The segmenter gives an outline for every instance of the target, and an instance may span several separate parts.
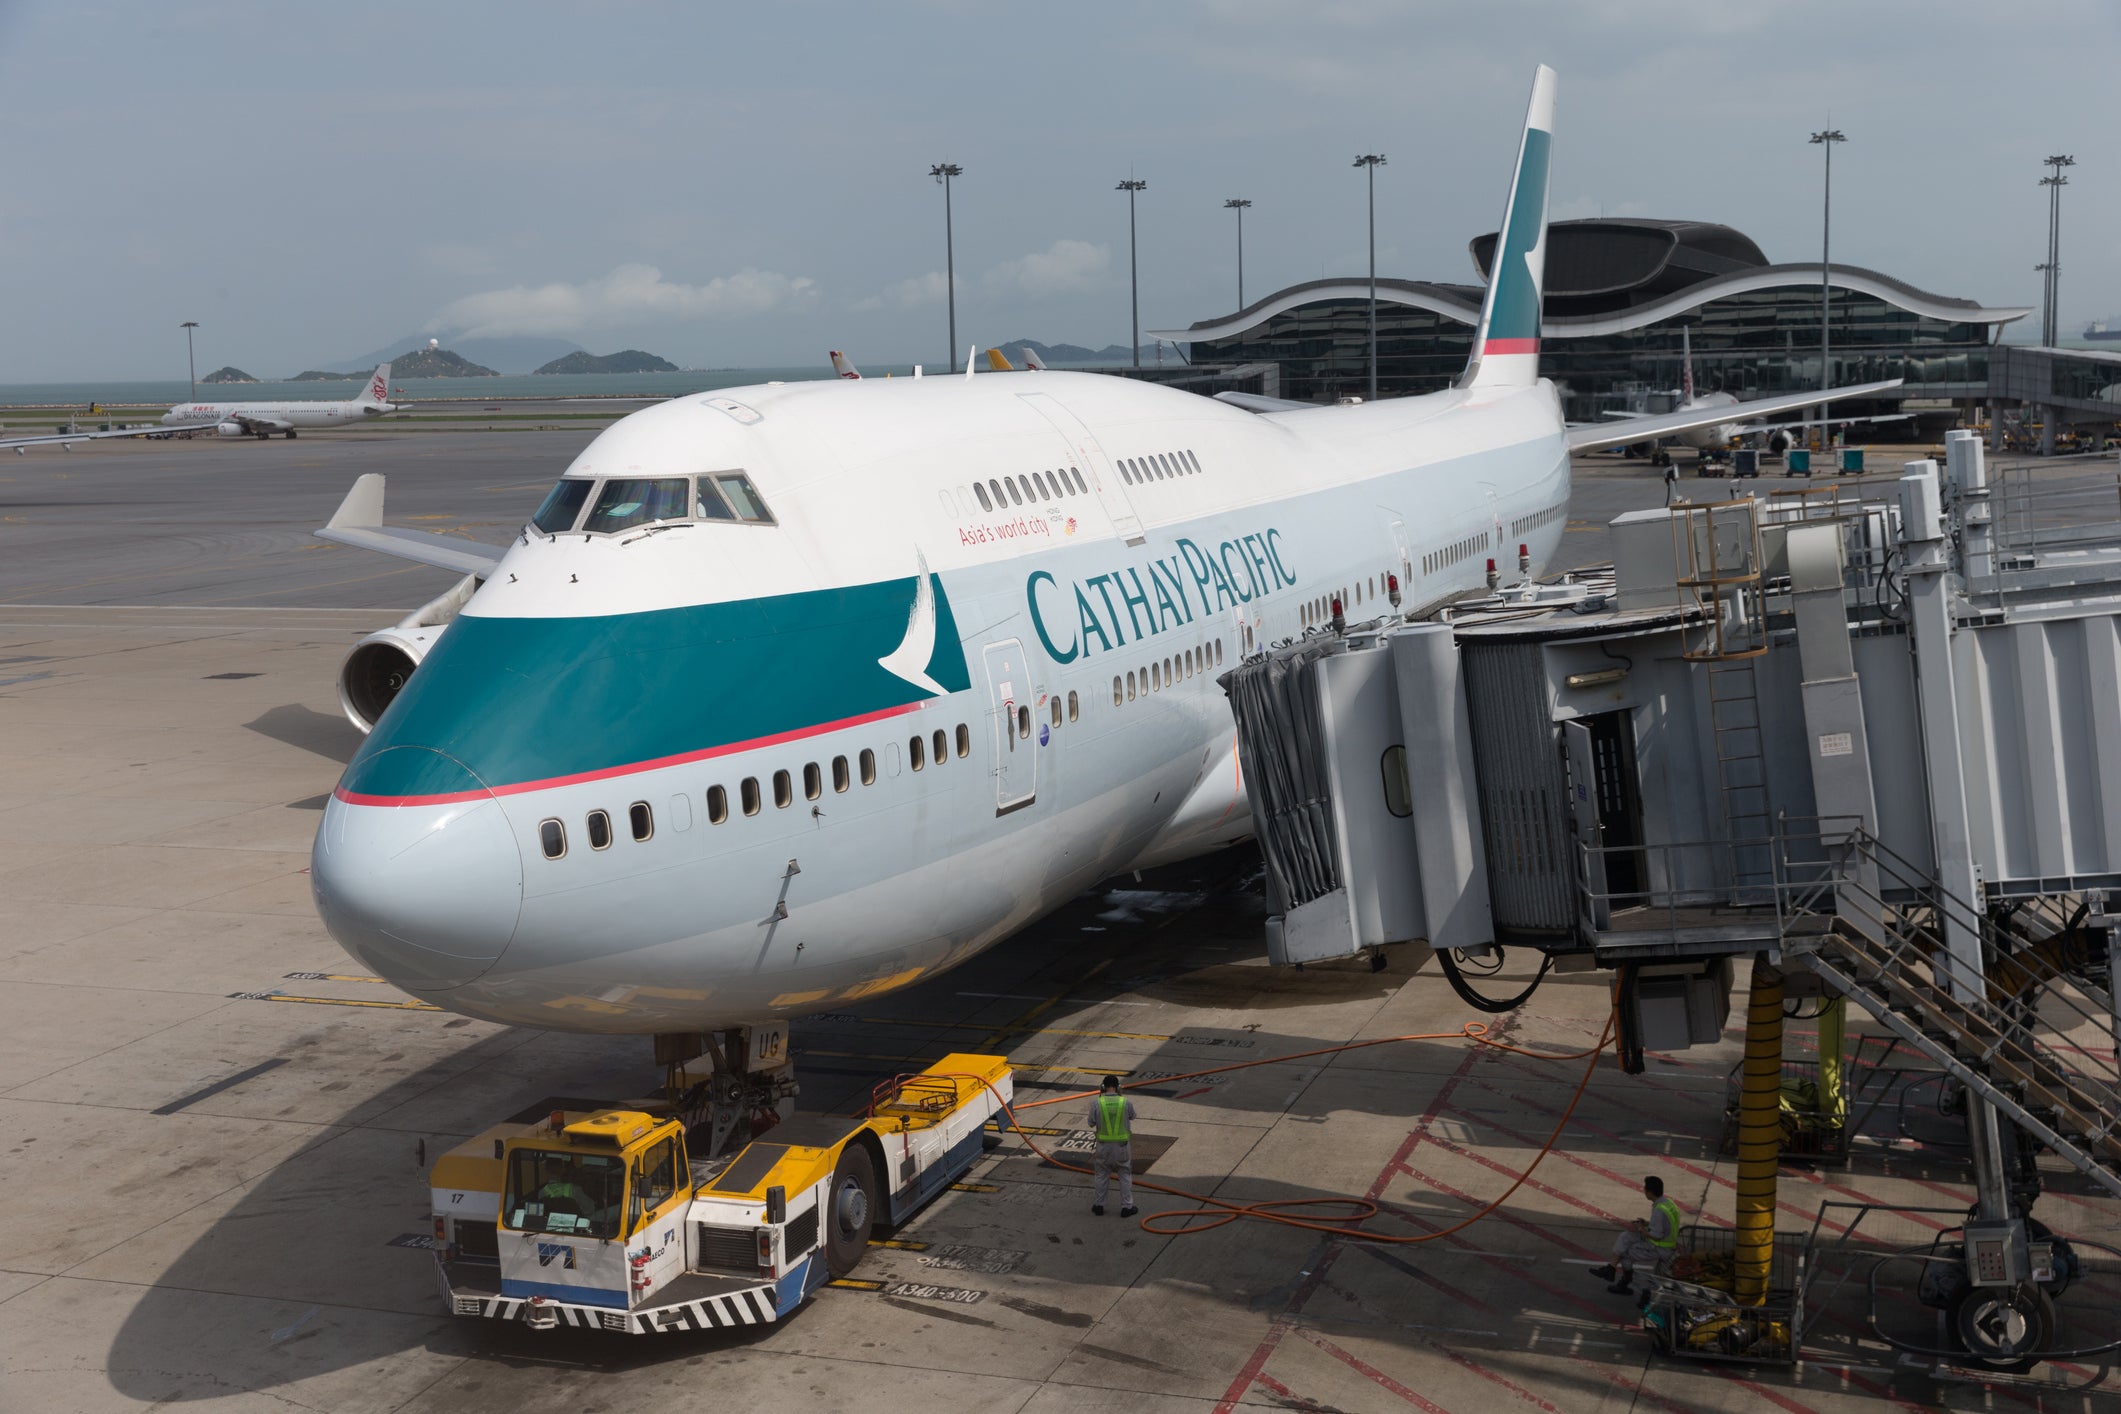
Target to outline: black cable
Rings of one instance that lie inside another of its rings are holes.
[[[1476,990],[1467,982],[1449,949],[1436,953],[1447,981],[1461,999],[1478,1010],[1492,1014],[1510,1012],[1525,1003],[1542,982],[1552,963],[1552,954],[1543,954],[1541,964],[1535,975],[1519,994],[1511,998],[1499,1000],[1487,997]]]

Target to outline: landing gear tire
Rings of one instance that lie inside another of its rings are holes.
[[[846,1145],[827,1194],[826,1251],[829,1269],[835,1278],[846,1276],[854,1270],[866,1254],[868,1239],[878,1212],[874,1164],[867,1147],[857,1142]]]
[[[2036,1285],[2025,1283],[2009,1288],[1971,1288],[1956,1300],[1950,1313],[1950,1328],[1980,1367],[2003,1373],[2023,1373],[2040,1362],[2040,1352],[2052,1345],[2056,1320],[2055,1308],[2047,1294]]]
[[[285,438],[291,440],[296,438],[297,433],[295,429],[290,429],[285,432]]]

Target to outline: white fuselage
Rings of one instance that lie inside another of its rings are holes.
[[[603,433],[565,473],[577,480],[642,478],[744,472],[775,523],[691,519],[608,534],[530,530],[513,545],[371,733],[324,813],[312,873],[321,915],[353,955],[409,992],[463,1013],[522,1025],[618,1033],[685,1031],[828,1010],[924,979],[1011,934],[1107,875],[1205,852],[1251,833],[1229,712],[1216,677],[1246,652],[1323,626],[1337,597],[1351,623],[1390,613],[1388,575],[1412,611],[1485,586],[1491,558],[1514,581],[1520,546],[1543,565],[1564,532],[1570,468],[1551,384],[1266,415],[1127,379],[1052,372],[1036,378],[831,381],[688,396],[630,416]],[[607,845],[594,847],[596,811],[610,819]],[[556,823],[566,838],[556,858],[543,835]]]
[[[258,434],[293,429],[321,429],[361,422],[399,410],[396,404],[357,401],[290,401],[264,402],[190,402],[172,407],[160,420],[166,426],[212,423],[237,426]]]

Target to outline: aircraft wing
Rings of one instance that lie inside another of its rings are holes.
[[[165,426],[159,423],[120,430],[73,433],[58,433],[0,440],[0,448],[128,437],[156,436],[185,431],[209,430],[218,424],[212,421]]]
[[[1649,440],[1697,428],[1739,422],[1844,398],[1871,396],[1899,387],[1903,381],[1899,378],[1872,383],[1781,395],[1742,403],[1663,414],[1653,414],[1603,425],[1586,425],[1569,428],[1565,434],[1570,451],[1585,451]]]
[[[1794,420],[1764,424],[1740,423],[1741,431],[1747,435],[1760,432],[1774,431],[1807,426],[1832,426],[1861,423],[1911,420],[1915,414],[1895,413],[1819,420]]]
[[[288,430],[291,424],[281,420],[236,412],[231,412],[222,420],[236,423],[248,431],[262,431],[275,432]]]
[[[1277,398],[1235,391],[1227,391],[1213,395],[1215,399],[1255,413],[1267,413],[1302,410],[1314,410],[1322,405],[1312,403]]]
[[[434,533],[382,525],[385,479],[382,473],[368,473],[360,476],[326,526],[312,532],[317,538],[484,579],[489,576],[505,552],[501,548]]]

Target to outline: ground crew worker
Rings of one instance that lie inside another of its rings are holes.
[[[1092,1213],[1103,1216],[1110,1177],[1116,1172],[1119,1179],[1122,1217],[1133,1217],[1138,1211],[1132,1198],[1131,1128],[1136,1116],[1132,1100],[1122,1095],[1119,1077],[1107,1074],[1103,1079],[1100,1092],[1091,1109],[1090,1120],[1096,1139],[1095,1176]]]
[[[1671,506],[1677,489],[1677,476],[1676,463],[1668,460],[1665,466],[1663,476],[1665,495],[1665,503],[1667,507]]]
[[[592,1215],[592,1203],[587,1192],[564,1173],[557,1173],[537,1190],[535,1201],[542,1204],[549,1213],[557,1206],[571,1209],[575,1215],[586,1218]]]
[[[1634,1268],[1641,1264],[1659,1272],[1667,1271],[1677,1251],[1682,1218],[1678,1204],[1665,1196],[1663,1180],[1655,1175],[1644,1178],[1643,1191],[1651,1203],[1651,1215],[1647,1220],[1637,1219],[1615,1237],[1612,1263],[1588,1270],[1591,1275],[1609,1283],[1607,1290],[1615,1294],[1626,1294],[1632,1290],[1631,1279]]]

